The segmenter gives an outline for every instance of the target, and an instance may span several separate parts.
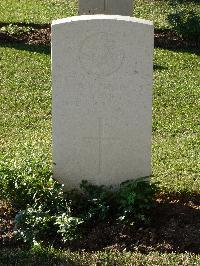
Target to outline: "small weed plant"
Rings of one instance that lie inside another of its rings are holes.
[[[84,228],[89,228],[99,222],[115,221],[121,223],[136,224],[149,222],[149,210],[152,209],[154,196],[157,190],[156,184],[151,184],[144,179],[139,179],[135,181],[128,181],[123,183],[118,187],[97,186],[83,180],[80,185],[80,189],[64,192],[62,186],[58,182],[47,176],[47,169],[41,170],[42,166],[34,165],[30,162],[27,162],[26,166],[18,171],[12,171],[12,167],[5,162],[1,166],[1,187],[0,198],[11,202],[16,209],[15,224],[15,229],[16,237],[31,245],[40,241],[53,240],[65,242],[74,240],[84,236]]]
[[[153,199],[155,194],[157,190],[156,184],[150,184],[147,180],[143,179],[139,179],[135,181],[128,181],[121,183],[119,187],[115,187],[97,186],[90,183],[86,181],[82,181],[80,187],[82,192],[76,191],[67,193],[66,198],[72,201],[72,207],[76,215],[80,217],[85,221],[91,222],[94,221],[104,221],[109,219],[113,219],[130,223],[144,222],[144,223],[148,222],[149,214],[149,209],[153,207]]]

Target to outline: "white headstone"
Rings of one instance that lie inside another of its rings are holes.
[[[152,77],[153,27],[152,23],[144,20],[122,16],[92,15],[67,18],[54,21],[52,27],[52,64],[53,98],[53,149],[54,177],[66,185],[66,189],[78,187],[81,181],[85,179],[95,184],[114,185],[127,180],[151,175],[151,142],[152,120]]]
[[[114,14],[128,16],[132,16],[133,12],[133,0],[79,0],[79,13],[80,15],[87,14]]]

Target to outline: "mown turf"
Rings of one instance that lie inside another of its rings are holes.
[[[32,23],[36,23],[36,24],[40,23],[44,24],[45,23],[50,23],[54,19],[71,16],[77,14],[77,1],[73,0],[48,0],[50,1],[42,0],[37,0],[33,1],[29,0],[20,0],[22,1],[14,0],[2,0],[1,3],[0,14],[1,22],[15,23],[19,22]]]
[[[160,254],[156,252],[152,252],[146,255],[136,252],[132,252],[134,253],[123,251],[124,252],[111,251],[113,252],[108,251],[91,253],[84,252],[78,253],[61,250],[56,250],[52,248],[47,248],[35,247],[32,251],[20,250],[21,249],[15,250],[16,249],[11,250],[5,249],[0,252],[0,265],[13,265],[17,266],[22,265],[29,265],[33,266],[44,265],[54,265],[79,266],[77,265],[86,266],[132,266],[154,266],[152,265],[173,266],[181,265],[188,266],[196,266],[200,265],[200,256],[191,254],[190,253],[180,254],[173,253],[169,254],[164,253]]]
[[[171,0],[136,0],[135,3],[135,9],[134,14],[137,18],[138,17],[153,21],[154,23],[155,28],[166,29],[170,29],[171,27],[168,20],[168,15],[177,11],[183,10],[184,9],[188,11],[193,10],[195,10],[199,15],[200,13],[200,4],[199,0],[192,0],[188,1],[184,0],[175,0],[177,1]]]
[[[23,22],[28,23],[51,23],[52,20],[70,16],[77,15],[78,11],[78,0],[37,0],[33,1],[27,0],[1,0],[0,17],[0,22],[15,23]],[[156,28],[171,28],[166,17],[171,13],[184,8],[189,11],[190,10],[196,10],[200,15],[200,5],[199,0],[190,0],[189,3],[185,0],[169,1],[171,0],[134,0],[134,9],[133,14],[134,16],[150,20],[154,22]],[[174,5],[177,1],[178,5]]]
[[[187,52],[177,52],[159,49],[155,49],[154,70],[154,88],[153,111],[153,148],[152,152],[153,172],[153,181],[159,181],[162,189],[166,192],[179,192],[191,194],[200,192],[200,181],[198,177],[199,169],[199,125],[198,121],[199,105],[199,94],[200,84],[199,80],[200,62],[198,55],[189,51]],[[0,82],[1,96],[0,100],[1,108],[1,127],[0,131],[1,137],[1,154],[17,167],[28,160],[42,164],[44,157],[51,172],[51,86],[50,63],[50,56],[48,47],[37,51],[26,51],[27,46],[19,45],[14,48],[9,47],[0,47],[0,54],[1,61],[0,70]]]
[[[50,157],[51,137],[51,87],[50,64],[50,56],[48,47],[40,50],[41,53],[33,51],[25,51],[26,47],[22,45],[16,46],[16,48],[10,48],[8,44],[8,47],[0,47],[0,85],[1,95],[0,100],[1,112],[1,125],[0,129],[1,133],[1,138],[0,142],[1,150],[1,154],[6,154],[10,160],[22,161],[33,156],[36,160],[37,156],[33,153],[43,153],[45,157],[47,153]]]
[[[198,77],[200,70],[200,63],[199,56],[191,51],[179,52],[170,51],[166,50],[156,49],[154,61],[155,66],[154,77],[153,119],[153,170],[154,180],[160,181],[162,187],[165,191],[193,193],[194,192],[200,192],[199,167],[199,162],[200,126],[198,117],[200,107],[199,103],[200,81]]]

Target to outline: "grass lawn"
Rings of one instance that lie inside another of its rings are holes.
[[[190,51],[186,52],[177,52],[159,49],[155,49],[154,66],[154,89],[153,112],[153,181],[161,181],[160,186],[165,192],[198,193],[200,190],[200,181],[198,177],[199,164],[199,136],[198,113],[199,107],[198,102],[199,86],[200,86],[198,77],[200,69],[200,63],[198,55]],[[1,114],[1,155],[7,159],[8,167],[26,167],[28,159],[31,163],[43,166],[45,163],[47,171],[51,171],[51,86],[50,63],[50,52],[48,47],[32,51],[26,50],[27,46],[19,45],[12,47],[12,45],[8,45],[0,48],[1,63],[0,68],[0,88],[2,93],[0,98]]]
[[[33,23],[37,24],[40,23],[44,24],[49,23],[54,19],[63,18],[63,17],[72,16],[77,14],[77,1],[71,0],[48,0],[50,1],[42,0],[37,0],[33,1],[29,0],[20,0],[22,1],[14,0],[2,0],[1,5],[0,14],[1,22],[13,23],[22,22],[29,23]]]
[[[29,265],[34,266],[43,265],[41,266],[49,265],[56,266],[54,265],[79,266],[144,266],[175,266],[179,265],[188,266],[199,266],[200,260],[200,256],[186,253],[184,254],[177,254],[173,253],[169,254],[160,254],[156,252],[151,253],[146,255],[135,252],[133,253],[124,251],[122,252],[101,252],[91,253],[83,252],[81,253],[57,250],[51,248],[45,249],[36,247],[31,251],[25,251],[17,250],[13,249],[12,251],[4,250],[0,251],[0,265],[13,265],[20,266]]]
[[[163,29],[167,29],[171,28],[166,17],[170,14],[177,11],[182,9],[185,8],[189,11],[190,10],[194,10],[198,12],[199,15],[200,13],[200,7],[199,0],[190,1],[180,0],[175,1],[173,0],[136,0],[135,3],[135,11],[134,16],[150,20],[154,22],[155,29],[156,28]],[[178,5],[174,5],[177,1]]]
[[[29,0],[1,0],[0,18],[0,22],[15,23],[21,22],[30,23],[51,23],[52,20],[69,16],[77,15],[78,9],[78,0],[37,0],[33,1]],[[134,16],[154,21],[155,27],[158,28],[170,28],[167,18],[168,14],[184,7],[188,10],[196,10],[200,15],[200,5],[198,0],[193,0],[188,3],[184,0],[176,0],[179,4],[178,7],[172,4],[176,1],[164,0],[160,0],[156,1],[150,0],[135,0],[134,3]]]
[[[33,178],[41,178],[41,176],[50,176],[52,171],[51,144],[51,80],[50,47],[46,46],[6,43],[0,43],[0,89],[1,93],[0,100],[0,165],[4,170],[4,174],[15,173],[23,177],[27,175]],[[157,48],[154,52],[153,131],[152,164],[153,173],[152,182],[160,181],[160,189],[166,194],[194,195],[200,193],[199,164],[200,127],[198,121],[200,80],[199,82],[200,64],[199,54],[192,50],[179,50],[175,51]],[[55,265],[60,262],[64,265],[173,265],[200,265],[200,257],[193,254],[165,254],[150,252],[147,256],[137,252],[116,252],[74,253],[67,251],[59,251],[51,248],[45,249],[36,246],[33,250],[26,251],[5,248],[0,250],[0,265]],[[0,12],[1,22],[12,23],[22,22],[31,23],[49,23],[53,19],[74,15],[77,13],[77,1],[54,0],[48,1],[2,0]],[[168,1],[147,1],[137,0],[135,4],[135,13],[137,17],[154,20],[156,28],[169,28],[166,17],[173,8]],[[191,1],[190,6],[200,11],[199,1]]]
[[[199,167],[199,147],[200,141],[198,117],[199,111],[199,100],[200,82],[198,77],[200,70],[200,63],[199,56],[191,51],[183,52],[155,49],[154,58],[155,69],[154,74],[154,88],[153,111],[153,179],[161,182],[161,187],[167,192],[182,192],[189,193],[200,192]]]

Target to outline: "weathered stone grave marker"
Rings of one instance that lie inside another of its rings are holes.
[[[90,14],[114,14],[127,16],[131,16],[133,12],[133,0],[79,0],[79,15]]]
[[[54,21],[52,25],[52,70],[53,92],[53,149],[54,177],[66,185],[66,189],[78,187],[83,178],[95,184],[115,185],[127,180],[151,175],[151,155],[152,93],[152,70],[153,30],[152,23],[144,20],[116,15],[85,15]]]

